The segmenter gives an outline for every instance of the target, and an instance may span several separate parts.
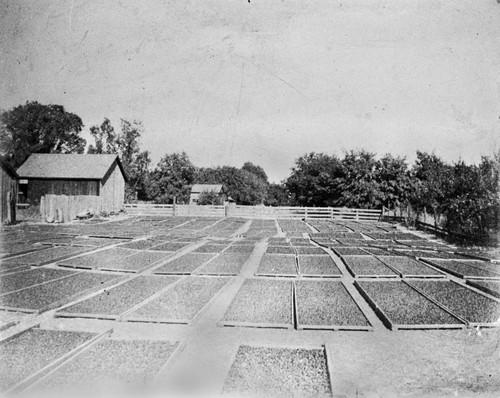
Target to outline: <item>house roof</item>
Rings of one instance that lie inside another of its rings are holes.
[[[8,174],[14,179],[18,179],[18,175],[14,169],[1,157],[0,158],[0,167]]]
[[[191,189],[191,193],[211,192],[220,193],[222,189],[222,184],[194,184]]]
[[[125,180],[126,178],[122,165],[117,154],[31,154],[29,158],[18,168],[17,173],[20,178],[61,179],[83,179],[102,180],[116,160]]]

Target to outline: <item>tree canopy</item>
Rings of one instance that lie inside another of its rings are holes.
[[[261,166],[255,165],[248,161],[246,162],[245,162],[241,169],[251,173],[258,177],[259,178],[264,182],[267,184],[268,182],[268,177],[264,170]]]
[[[340,160],[334,155],[329,155],[322,153],[315,153],[313,152],[302,156],[297,159],[293,168],[291,174],[285,182],[285,186],[292,196],[292,203],[301,206],[332,206],[336,205],[340,193],[338,190],[338,183],[337,179],[342,175],[342,166]]]
[[[87,152],[90,154],[117,154],[120,158],[128,178],[126,189],[126,200],[131,201],[138,199],[147,199],[148,195],[147,187],[149,179],[149,168],[151,161],[150,156],[148,151],[142,151],[140,145],[140,139],[144,131],[143,124],[139,121],[128,121],[124,119],[120,119],[120,132],[117,134],[109,119],[105,118],[103,122],[100,126],[91,126],[90,131],[95,143],[90,144]]]
[[[363,150],[345,152],[343,157],[315,152],[307,153],[297,158],[288,178],[280,184],[270,183],[264,168],[249,161],[245,162],[242,167],[224,166],[199,168],[192,164],[185,152],[164,155],[154,169],[150,170],[151,161],[149,152],[141,149],[140,141],[145,129],[140,121],[120,119],[120,132],[116,131],[109,119],[105,118],[101,124],[90,127],[92,139],[87,152],[93,154],[119,154],[127,176],[126,200],[152,200],[159,203],[188,203],[191,187],[194,183],[223,184],[228,195],[239,204],[278,206],[289,205],[370,208],[400,208],[409,205],[418,212],[430,212],[437,216],[444,216],[444,227],[468,234],[498,234],[500,223],[500,151],[491,157],[483,157],[478,165],[468,165],[462,160],[450,164],[434,154],[418,151],[414,165],[409,165],[405,158],[387,154],[379,158],[373,153]],[[67,111],[60,105],[45,105],[32,101],[0,113],[0,152],[8,164],[16,170],[33,153],[83,153],[87,142],[80,136],[84,124],[80,117]],[[215,203],[218,199],[211,195],[202,195],[200,203]]]
[[[194,182],[197,169],[191,162],[185,152],[180,153],[175,153],[164,155],[151,174],[150,179],[150,188],[149,190],[150,196],[156,203],[173,203],[176,199],[176,203],[183,204],[189,203],[189,198],[191,187]]]
[[[32,101],[15,107],[0,114],[0,149],[9,165],[16,170],[28,158],[31,153],[83,153],[87,142],[80,136],[83,126],[81,118],[75,114],[66,111],[62,105],[45,105]]]
[[[228,166],[211,168],[201,168],[197,173],[195,179],[195,183],[206,184],[224,184],[228,194],[236,203],[244,205],[254,205],[264,203],[267,196],[268,183],[262,179],[262,174],[257,175],[243,168],[239,168]]]

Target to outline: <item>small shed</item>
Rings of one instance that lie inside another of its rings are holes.
[[[32,154],[17,171],[19,178],[19,189],[22,193],[25,201],[32,204],[38,204],[43,196],[47,195],[88,196],[98,196],[100,200],[100,210],[107,212],[117,212],[123,208],[124,202],[126,176],[119,157],[113,154]]]
[[[226,201],[226,196],[224,188],[222,184],[194,184],[191,189],[189,205],[197,204],[201,193],[209,192],[214,193],[218,195],[222,203]]]
[[[17,184],[18,177],[17,173],[0,157],[0,184],[1,188],[0,195],[0,225],[14,223],[16,220],[16,206],[18,191],[18,182]]]

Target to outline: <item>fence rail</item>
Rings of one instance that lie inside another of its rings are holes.
[[[465,244],[466,243],[484,244],[490,240],[494,240],[490,236],[486,235],[471,235],[453,231],[448,230],[437,226],[422,222],[417,220],[415,224],[418,229],[434,234],[440,237],[455,243]]]
[[[287,218],[310,219],[336,219],[366,221],[378,221],[381,215],[381,210],[373,209],[357,209],[343,208],[321,207],[276,207],[254,206],[237,206],[233,205],[223,206],[178,205],[141,204],[126,204],[125,209],[129,215],[152,215],[175,216],[239,217],[248,218]]]
[[[381,221],[394,221],[404,223],[415,227],[420,230],[433,234],[451,243],[460,244],[488,245],[493,246],[497,245],[498,236],[485,234],[472,235],[454,231],[441,227],[446,224],[445,216],[434,213],[430,214],[423,210],[423,212],[417,212],[408,205],[405,208],[393,210],[383,207],[381,217]]]

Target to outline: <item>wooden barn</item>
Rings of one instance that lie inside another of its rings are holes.
[[[63,195],[79,197],[86,196],[96,196],[100,198],[100,210],[106,212],[117,212],[123,208],[124,202],[126,176],[118,156],[110,154],[32,154],[17,171],[19,178],[19,189],[25,201],[31,204],[39,204],[42,197],[46,195]]]
[[[18,193],[18,181],[17,183],[18,176],[16,172],[0,157],[0,184],[1,188],[0,197],[0,224],[8,224],[16,222],[16,205]]]

